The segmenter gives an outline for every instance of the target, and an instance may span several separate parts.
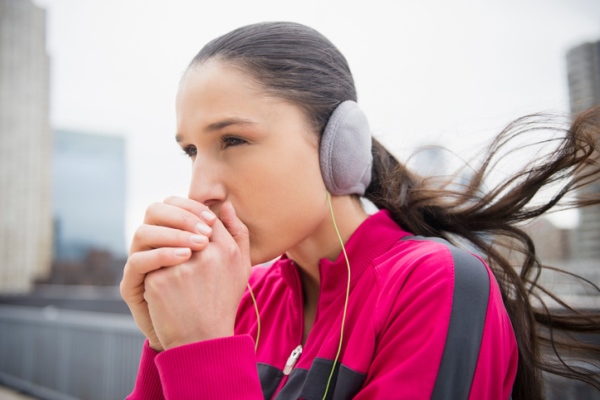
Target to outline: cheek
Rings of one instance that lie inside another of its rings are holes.
[[[328,208],[325,189],[316,158],[311,163],[303,162],[303,168],[279,168],[275,165],[263,175],[260,180],[247,189],[252,192],[240,199],[245,206],[247,224],[250,231],[251,253],[253,264],[269,261],[287,251],[314,232],[328,214]]]
[[[253,265],[266,262],[277,257],[293,248],[312,234],[328,215],[329,209],[328,210],[325,198],[319,204],[314,206],[308,211],[296,211],[292,206],[280,213],[271,212],[265,215],[265,219],[259,223],[249,227],[250,235],[250,254]]]

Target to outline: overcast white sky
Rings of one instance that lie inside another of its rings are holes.
[[[53,127],[100,133],[124,135],[127,139],[128,172],[127,239],[141,221],[146,206],[171,194],[186,196],[190,165],[174,142],[174,98],[180,76],[189,61],[207,41],[238,26],[267,20],[291,20],[312,26],[330,38],[348,58],[357,83],[360,103],[368,116],[375,135],[402,157],[419,145],[438,143],[459,151],[472,148],[474,143],[497,132],[509,121],[523,114],[538,111],[568,111],[565,53],[580,42],[600,40],[600,1],[596,0],[362,0],[245,1],[139,0],[34,0],[47,9],[48,49],[51,59],[51,118]]]

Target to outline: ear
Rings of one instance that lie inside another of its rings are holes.
[[[333,112],[324,130],[320,145],[320,168],[326,187],[332,195],[364,194],[371,180],[372,156],[371,150],[372,142],[370,129],[365,115],[356,102],[348,100],[340,104]]]

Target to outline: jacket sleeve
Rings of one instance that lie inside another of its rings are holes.
[[[176,399],[227,399],[246,400],[263,399],[256,363],[253,339],[246,334],[194,343],[170,349],[159,353],[150,348],[147,341],[144,346],[134,390],[126,399],[130,400],[153,400]]]
[[[149,345],[146,339],[143,349],[135,385],[133,392],[127,397],[127,400],[164,400],[164,398],[158,370],[155,364],[155,358],[159,353],[153,350]]]
[[[246,334],[194,343],[166,350],[156,356],[156,364],[162,385],[162,390],[166,399],[230,399],[243,400],[264,399],[258,375],[253,339]]]
[[[373,359],[362,388],[354,399],[359,400],[388,397],[395,392],[404,399],[473,399],[504,400],[509,398],[516,371],[517,357],[516,341],[496,283],[486,266],[479,258],[457,249],[446,249],[422,260],[401,279],[393,280],[382,288],[383,298],[390,304],[381,304],[377,330],[379,334]]]

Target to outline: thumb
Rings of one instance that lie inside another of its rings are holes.
[[[250,261],[249,252],[250,248],[249,241],[249,234],[248,229],[242,221],[238,217],[231,202],[228,201],[222,206],[220,214],[220,219],[224,226],[235,241],[241,251],[244,262],[248,265],[250,265]]]

